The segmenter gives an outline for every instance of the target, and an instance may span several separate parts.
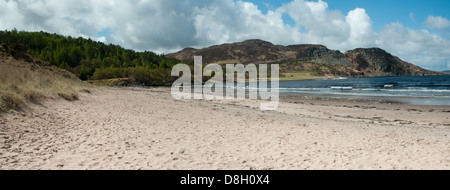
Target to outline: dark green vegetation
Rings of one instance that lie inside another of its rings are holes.
[[[117,78],[127,78],[131,79],[136,83],[146,85],[166,85],[175,79],[170,76],[171,67],[180,62],[174,58],[170,58],[147,51],[141,52],[125,49],[117,45],[106,44],[89,39],[68,37],[56,34],[52,34],[44,32],[29,32],[12,30],[14,31],[0,31],[0,41],[5,46],[14,47],[9,49],[12,55],[19,52],[11,52],[13,51],[26,52],[34,57],[71,72],[83,80],[91,79],[95,80]]]

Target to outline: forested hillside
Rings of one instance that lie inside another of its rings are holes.
[[[5,47],[12,46],[16,50],[25,51],[33,56],[51,64],[70,71],[83,80],[90,79],[129,78],[134,80],[138,83],[149,85],[163,85],[168,83],[172,80],[170,76],[170,71],[171,67],[179,62],[175,58],[170,58],[147,51],[141,52],[125,49],[117,45],[106,44],[89,39],[68,37],[56,34],[52,34],[44,32],[29,32],[13,30],[11,31],[0,31],[0,43]]]

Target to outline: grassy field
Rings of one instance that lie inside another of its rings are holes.
[[[286,72],[280,73],[280,81],[287,81],[304,80],[308,80],[317,79],[328,78],[325,76],[318,76],[316,75],[312,72],[305,71],[302,71],[298,72]]]

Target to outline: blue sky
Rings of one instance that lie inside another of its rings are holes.
[[[423,21],[430,15],[440,15],[449,18],[450,1],[446,0],[333,0],[328,2],[330,9],[338,9],[347,12],[353,8],[351,7],[359,7],[364,8],[371,17],[374,22],[374,26],[376,30],[382,28],[386,24],[394,22],[399,22],[406,26],[413,29],[424,28]],[[412,14],[412,19],[410,16]]]
[[[78,37],[90,38],[102,42],[116,44],[139,51],[151,51],[165,54],[175,52],[187,47],[201,48],[219,44],[243,41],[249,39],[259,39],[282,45],[301,44],[320,44],[342,52],[357,48],[379,47],[404,60],[430,70],[450,70],[450,0],[293,0],[129,0],[64,0],[0,0],[0,30],[9,30],[14,29],[30,31],[43,31]]]
[[[330,10],[337,10],[345,14],[356,8],[364,8],[372,20],[374,25],[374,30],[377,31],[384,27],[387,24],[394,22],[398,22],[409,28],[416,29],[425,28],[424,22],[429,15],[438,15],[446,18],[450,18],[450,0],[323,0],[327,3]],[[283,4],[291,2],[293,0],[242,0],[255,4],[265,15],[269,10],[273,11],[277,8],[281,7]],[[292,23],[287,16],[286,23]]]

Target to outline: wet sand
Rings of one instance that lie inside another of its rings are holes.
[[[14,110],[0,115],[0,169],[184,169],[255,169],[259,170],[274,169],[302,170],[307,169],[450,169],[450,106],[419,106],[385,102],[338,99],[317,98],[298,96],[284,97],[277,111],[259,111],[260,100],[173,100],[167,88],[128,88],[102,88],[90,94],[81,92],[79,101],[47,100],[38,104],[32,104],[20,111]]]

